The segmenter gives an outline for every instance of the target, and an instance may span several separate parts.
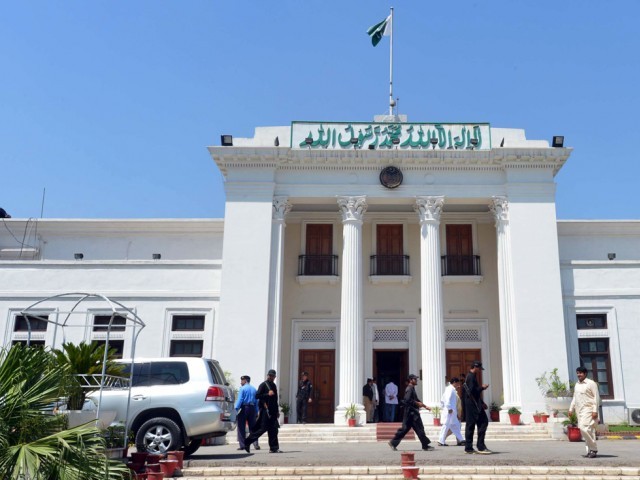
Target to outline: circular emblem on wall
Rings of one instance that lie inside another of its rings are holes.
[[[380,183],[385,187],[391,189],[395,188],[401,185],[403,179],[403,175],[401,171],[396,167],[392,166],[388,166],[383,169],[380,174]]]

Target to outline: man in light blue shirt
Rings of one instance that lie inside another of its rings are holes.
[[[250,377],[244,374],[241,378],[241,386],[235,406],[237,413],[237,436],[239,444],[238,450],[245,450],[246,428],[248,422],[250,432],[255,428],[256,420],[256,388],[250,384]],[[253,445],[256,450],[260,449],[257,439]]]

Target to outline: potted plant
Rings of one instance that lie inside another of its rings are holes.
[[[566,382],[561,379],[558,373],[558,368],[555,368],[549,372],[544,372],[540,377],[536,378],[536,382],[540,391],[545,398],[549,409],[554,410],[568,410],[570,404],[573,396],[572,392],[573,384],[570,382]]]
[[[286,402],[280,402],[279,406],[280,406],[284,418],[283,422],[284,424],[288,424],[288,419],[290,411],[290,405]]]
[[[509,408],[508,413],[510,420],[511,425],[519,425],[520,423],[521,411],[516,407],[513,407]]]
[[[355,427],[358,412],[355,404],[351,404],[345,411],[345,418],[347,419],[348,425],[348,426],[353,427]]]
[[[533,415],[534,422],[537,423],[541,423],[542,421],[541,417],[541,413],[536,410],[536,411]]]
[[[563,421],[563,424],[566,428],[567,437],[570,442],[578,442],[582,440],[582,436],[579,427],[577,426],[578,420],[576,412],[571,412],[567,414],[567,419]]]
[[[499,422],[500,420],[499,414],[500,410],[500,408],[497,403],[493,402],[492,402],[490,406],[490,417],[491,421],[495,422]]]
[[[437,405],[431,407],[431,413],[433,416],[433,425],[436,426],[441,426],[441,420],[440,416],[441,412],[441,407]]]
[[[541,422],[544,423],[548,423],[549,414],[545,412],[541,412],[540,414]]]

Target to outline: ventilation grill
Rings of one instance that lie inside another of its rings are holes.
[[[373,342],[408,342],[407,329],[375,329]]]
[[[446,342],[480,342],[480,337],[478,329],[446,329]]]
[[[335,329],[303,329],[301,335],[300,342],[335,342]]]

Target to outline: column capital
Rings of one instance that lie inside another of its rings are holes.
[[[493,196],[491,202],[489,206],[491,212],[493,213],[496,224],[496,226],[503,224],[508,223],[509,217],[508,213],[509,202],[505,196]]]
[[[337,196],[337,201],[342,217],[343,223],[352,222],[362,223],[364,214],[367,209],[366,196]]]
[[[419,218],[421,224],[425,223],[430,223],[439,224],[445,197],[443,196],[420,196],[416,198],[414,209],[418,214]]]
[[[291,210],[292,204],[288,202],[288,197],[280,196],[273,198],[273,208],[272,217],[274,221],[284,222],[285,217]]]

